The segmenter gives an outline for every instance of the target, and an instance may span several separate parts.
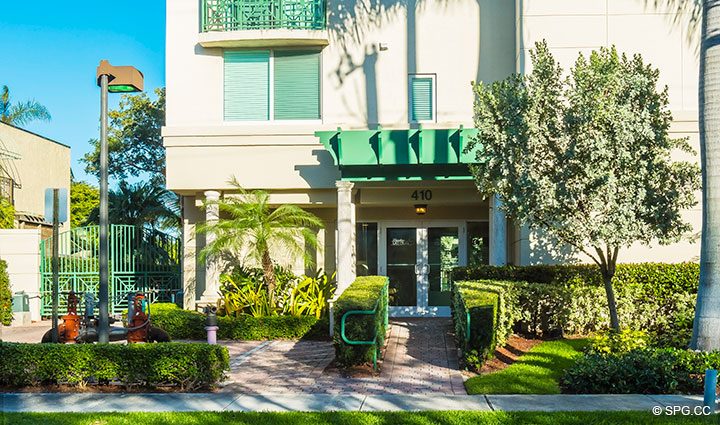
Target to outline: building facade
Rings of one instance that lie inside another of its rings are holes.
[[[358,273],[388,275],[394,290],[394,315],[449,315],[449,270],[457,264],[524,264],[558,261],[557,255],[540,247],[539,238],[504,218],[495,196],[478,193],[466,167],[473,157],[462,148],[474,132],[472,81],[492,82],[516,73],[530,73],[528,53],[536,41],[545,39],[560,62],[568,68],[579,54],[615,44],[621,52],[641,53],[647,61],[660,68],[662,82],[668,85],[675,122],[673,136],[687,136],[697,145],[697,33],[689,10],[676,10],[642,0],[408,0],[303,0],[251,2],[244,0],[175,0],[167,2],[167,120],[163,133],[167,156],[167,187],[183,196],[186,306],[217,298],[219,266],[200,262],[198,252],[206,244],[205,236],[194,233],[196,224],[217,218],[216,211],[202,209],[203,201],[233,195],[229,180],[234,176],[244,188],[268,190],[273,204],[293,203],[311,211],[324,221],[314,267],[336,272],[340,288],[347,286]],[[667,247],[632,247],[620,258],[624,261],[675,261],[696,259],[700,251],[697,244],[690,241]],[[700,208],[686,213],[699,230]],[[286,263],[300,273],[305,266],[287,258]]]
[[[52,224],[45,221],[45,189],[50,188],[66,189],[69,195],[71,180],[71,147],[12,125],[0,123],[0,196],[10,200],[14,206],[16,227],[22,229],[40,229],[44,238],[52,235]],[[69,229],[69,223],[64,223],[61,230]],[[69,218],[69,201],[67,214]]]

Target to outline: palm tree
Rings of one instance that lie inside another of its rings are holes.
[[[155,185],[148,182],[132,184],[122,181],[116,190],[110,191],[108,197],[109,205],[108,212],[109,222],[113,224],[123,224],[149,228],[153,230],[178,230],[180,226],[180,208],[177,196],[160,186]],[[97,207],[90,216],[89,222],[97,223],[99,219],[99,211]]]
[[[699,287],[691,348],[708,351],[720,349],[720,247],[718,242],[720,238],[720,16],[720,0],[702,0],[702,27],[700,49],[699,112],[700,145],[702,168],[703,192],[703,212],[701,246],[700,283]]]
[[[246,258],[262,266],[270,304],[274,305],[274,296],[276,281],[273,258],[281,253],[292,258],[303,257],[306,263],[310,263],[310,256],[305,247],[317,248],[317,238],[314,230],[324,227],[322,221],[316,216],[294,205],[282,205],[276,208],[271,207],[268,193],[261,190],[245,191],[234,177],[229,183],[238,191],[238,196],[227,197],[211,203],[206,203],[205,207],[218,205],[221,219],[214,223],[210,222],[198,226],[198,233],[213,233],[214,239],[201,252],[201,257],[206,260],[210,257],[220,257],[224,255],[238,255],[245,254]]]
[[[47,109],[42,105],[34,100],[30,100],[23,102],[12,102],[11,99],[8,86],[4,85],[0,91],[0,122],[16,126],[22,126],[34,120],[49,121],[51,117]]]

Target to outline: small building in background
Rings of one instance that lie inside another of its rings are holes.
[[[15,209],[15,223],[17,229],[41,229],[42,240],[52,235],[51,223],[47,223],[44,216],[45,188],[66,188],[69,194],[71,182],[71,151],[70,147],[45,137],[11,125],[0,123],[0,196],[10,200]],[[64,223],[60,230],[69,230],[69,223]]]
[[[45,219],[45,188],[62,188],[70,190],[71,180],[71,152],[70,147],[50,139],[11,125],[0,123],[0,196],[10,200],[15,209],[15,229],[0,229],[0,259],[7,261],[11,290],[14,295],[14,316],[13,325],[23,325],[40,319],[40,241],[52,236],[52,224]],[[64,223],[60,230],[69,230],[69,223]]]

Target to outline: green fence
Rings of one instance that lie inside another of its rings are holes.
[[[318,30],[325,29],[326,20],[325,0],[202,0],[202,32],[262,29],[289,29]]]
[[[152,302],[159,301],[169,301],[182,289],[180,261],[181,245],[179,238],[145,228],[126,225],[110,225],[108,238],[109,252],[109,308],[112,313],[119,313],[127,309],[127,294],[137,292],[146,293]],[[79,294],[92,291],[97,297],[99,282],[99,226],[87,226],[60,233],[58,241],[59,261],[59,285],[61,294],[73,291]],[[51,237],[41,243],[41,314],[48,317],[52,312],[52,257],[53,241]],[[66,312],[66,296],[60,296],[60,313]]]

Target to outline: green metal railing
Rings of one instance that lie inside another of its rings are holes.
[[[182,289],[180,264],[181,248],[180,240],[173,236],[143,228],[125,225],[111,225],[108,238],[109,252],[109,308],[112,313],[121,313],[127,307],[127,293],[144,292],[151,301],[169,301]],[[97,294],[99,285],[99,226],[87,226],[60,233],[58,241],[59,271],[59,286],[61,295],[73,291],[78,294],[89,292]],[[41,243],[40,273],[41,277],[41,314],[46,317],[52,313],[52,237]],[[60,296],[60,313],[66,312],[65,297]]]
[[[320,30],[326,28],[326,5],[325,0],[202,0],[202,32],[246,30],[255,29],[289,29]]]
[[[374,340],[349,340],[345,334],[346,324],[346,318],[355,315],[367,315],[374,316],[378,313],[378,309],[383,301],[384,309],[383,317],[384,323],[384,328],[387,329],[389,321],[388,312],[389,314],[389,281],[386,282],[376,303],[372,310],[350,310],[343,314],[340,325],[341,331],[341,337],[344,342],[349,345],[370,345],[374,346],[373,355],[373,365],[375,370],[377,370],[377,357],[383,341],[378,339],[378,330],[375,326],[373,330]]]

